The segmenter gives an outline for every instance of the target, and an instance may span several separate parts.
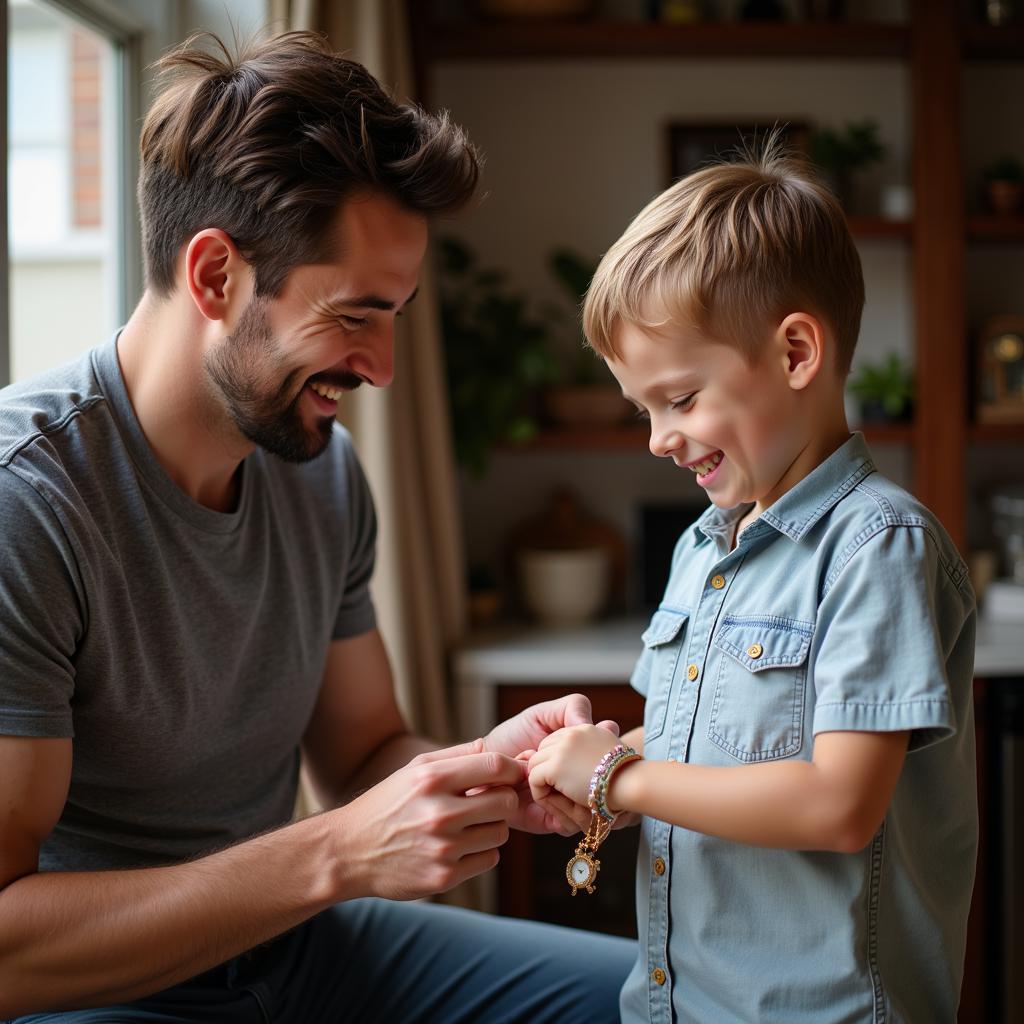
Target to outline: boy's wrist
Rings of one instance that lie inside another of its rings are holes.
[[[608,783],[605,799],[608,809],[616,815],[634,810],[636,801],[639,778],[638,767],[645,762],[640,759],[622,764],[616,769]]]

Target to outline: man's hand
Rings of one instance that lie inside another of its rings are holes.
[[[333,814],[345,817],[340,859],[347,878],[357,892],[397,900],[409,900],[440,893],[497,865],[499,847],[508,840],[510,820],[519,813],[520,802],[516,787],[525,784],[525,764],[497,751],[485,751],[482,740],[422,754]]]
[[[556,700],[543,702],[530,707],[492,729],[483,740],[485,748],[527,761],[548,736],[565,727],[579,725],[593,725],[591,703],[584,694],[571,694]],[[559,793],[551,792],[540,802],[531,793],[524,772],[524,779],[517,787],[519,807],[510,820],[511,827],[536,834],[555,832],[567,836],[586,829],[590,821],[590,811]],[[612,731],[617,737],[619,730],[617,723],[607,720],[599,723],[600,728]]]

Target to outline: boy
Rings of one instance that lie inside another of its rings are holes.
[[[713,505],[679,538],[663,602],[646,632],[631,684],[646,697],[644,724],[621,739],[644,754],[604,776],[606,810],[643,816],[637,891],[640,954],[620,998],[624,1022],[951,1022],[957,1011],[977,841],[974,738],[971,696],[976,611],[964,564],[939,522],[910,495],[878,474],[862,437],[847,430],[842,394],[859,329],[864,291],[859,259],[838,202],[772,139],[761,156],[699,170],[654,199],[603,258],[585,301],[585,335],[651,425],[651,452],[695,473]],[[580,725],[547,737],[529,762],[535,800],[556,790],[584,805],[595,764],[620,741],[604,729]]]

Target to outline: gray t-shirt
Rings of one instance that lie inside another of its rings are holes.
[[[339,425],[325,454],[304,465],[288,464],[257,450],[241,463],[238,510],[222,514],[195,503],[177,487],[154,457],[130,405],[112,340],[64,367],[0,391],[0,734],[74,738],[71,786],[61,819],[41,850],[41,870],[85,870],[153,865],[191,858],[288,821],[293,807],[299,766],[298,746],[315,702],[330,640],[361,634],[375,625],[367,586],[373,566],[376,526],[371,496],[348,435]]]

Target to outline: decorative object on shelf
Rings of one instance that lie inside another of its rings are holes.
[[[883,219],[896,221],[909,221],[913,216],[913,191],[909,185],[895,183],[882,186],[880,194],[880,211]]]
[[[1003,156],[985,168],[984,173],[986,198],[991,211],[1001,216],[1013,216],[1020,212],[1024,195],[1024,163],[1012,156]]]
[[[1004,570],[1009,580],[1015,584],[1024,587],[1024,483],[1015,485],[1005,485],[993,491],[991,501],[993,516],[993,530],[1001,544]]]
[[[662,23],[676,25],[687,25],[701,23],[704,19],[703,4],[698,0],[657,0],[656,7],[656,16]]]
[[[568,367],[559,380],[545,390],[543,398],[546,415],[557,425],[571,427],[607,426],[622,422],[633,414],[633,406],[621,395],[621,390],[600,358],[587,346],[579,328],[579,309],[596,267],[571,250],[561,247],[551,252],[548,263],[549,268],[571,303],[571,321],[573,325],[572,355]],[[567,318],[559,309],[551,307],[549,311],[556,322],[564,324]]]
[[[490,625],[497,619],[501,611],[503,602],[502,594],[493,571],[485,566],[477,566],[470,570],[468,584],[468,614],[471,627],[477,629]]]
[[[556,628],[584,625],[602,610],[607,598],[609,571],[608,553],[600,548],[580,548],[564,550],[523,550],[520,555],[520,576],[524,603],[527,609],[541,624]]]
[[[910,421],[913,414],[913,375],[901,355],[893,351],[881,363],[863,363],[848,384],[849,391],[858,399],[862,423],[902,423]]]
[[[1013,0],[984,0],[984,12],[986,23],[997,28],[1010,24],[1014,19],[1015,7]]]
[[[490,17],[508,19],[542,19],[581,18],[593,16],[596,5],[594,0],[477,0],[477,8],[481,14]]]
[[[874,119],[866,118],[860,121],[848,122],[840,129],[821,128],[811,134],[809,149],[810,160],[819,170],[826,183],[830,186],[846,210],[851,210],[853,175],[869,166],[882,160],[887,150],[878,137],[879,125]]]
[[[587,514],[574,494],[566,488],[557,488],[551,495],[541,514],[528,520],[514,530],[508,541],[509,563],[520,584],[523,606],[537,619],[551,625],[581,624],[601,612],[610,601],[620,605],[623,599],[627,550],[625,540],[617,529]]]
[[[978,383],[977,420],[982,423],[1024,423],[1024,315],[1004,315],[991,318],[981,328],[978,339],[977,379]]]
[[[673,122],[668,125],[668,185],[714,160],[723,159],[741,151],[744,146],[761,140],[777,127],[781,130],[782,141],[789,150],[806,158],[809,151],[809,129],[807,124],[799,120],[739,118],[731,122]]]
[[[539,431],[535,407],[542,388],[557,377],[557,365],[551,353],[548,327],[529,313],[525,297],[509,289],[500,271],[480,268],[471,249],[453,238],[443,238],[439,246],[442,278],[441,308],[454,448],[458,462],[477,477],[484,473],[491,447],[498,442],[528,442]]]

